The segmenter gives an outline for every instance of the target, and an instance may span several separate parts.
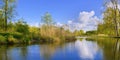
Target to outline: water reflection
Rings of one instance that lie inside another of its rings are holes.
[[[106,60],[120,60],[120,43],[119,45],[120,41],[119,39],[109,38],[101,38],[97,39],[86,39],[90,41],[93,40],[91,41],[96,41],[99,47],[102,47],[100,48],[104,51],[102,52],[103,54],[103,59]]]
[[[120,60],[120,41],[119,43],[120,40],[118,38],[115,43],[114,54],[114,60]]]
[[[49,60],[50,58],[55,52],[57,48],[57,45],[51,44],[42,44],[44,45],[40,45],[40,56],[44,58],[45,60]]]
[[[3,46],[0,46],[0,60],[7,60],[8,56],[7,58],[7,50],[6,52],[7,48]]]
[[[85,39],[81,40],[83,41],[77,40],[75,44],[76,48],[78,51],[80,58],[84,59],[85,60],[85,59],[94,60],[97,54],[101,53],[102,53],[102,51],[99,47],[96,42],[94,42],[86,41]],[[100,54],[100,55],[101,55],[102,54]]]
[[[92,39],[86,38],[88,39],[83,38],[85,39],[79,39],[74,42],[63,43],[49,44],[43,44],[27,45],[21,45],[5,46],[0,46],[0,60],[120,60],[120,39],[103,38],[96,39]]]

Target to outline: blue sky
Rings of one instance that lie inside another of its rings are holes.
[[[18,14],[18,17],[24,18],[25,21],[27,21],[27,23],[34,25],[39,22],[40,22],[41,16],[42,16],[46,13],[44,12],[49,12],[52,16],[55,22],[58,22],[62,24],[64,23],[67,24],[71,19],[72,21],[72,22],[79,19],[80,17],[80,13],[85,12],[91,13],[89,12],[93,11],[94,13],[93,17],[96,16],[94,17],[100,18],[100,17],[102,13],[102,9],[101,9],[103,5],[103,0],[17,0],[17,6],[16,10]]]

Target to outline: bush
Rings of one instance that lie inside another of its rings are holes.
[[[11,43],[17,43],[18,42],[17,39],[14,38],[13,35],[9,35],[8,38],[8,42]]]
[[[12,34],[14,38],[20,39],[24,36],[22,34],[18,32],[15,32]]]
[[[31,39],[28,37],[23,37],[21,42],[24,43],[29,43]]]
[[[1,35],[0,36],[0,43],[7,43],[6,37],[5,37]]]

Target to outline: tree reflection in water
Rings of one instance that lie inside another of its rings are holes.
[[[0,60],[8,60],[7,51],[7,47],[5,46],[0,46]]]
[[[79,39],[73,42],[58,43],[52,44],[53,43],[49,44],[43,44],[27,45],[21,45],[5,46],[0,46],[0,60],[71,60],[69,59],[76,60],[120,60],[120,39],[106,38],[96,38],[98,39],[92,38],[89,38],[85,39]]]
[[[116,39],[114,51],[114,60],[120,60],[120,39]]]
[[[103,60],[120,60],[120,39],[112,38],[89,38],[86,40],[92,41],[96,41],[98,45],[102,50],[103,52],[102,51],[103,55]]]

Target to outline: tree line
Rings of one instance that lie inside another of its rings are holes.
[[[16,0],[0,0],[1,5],[0,8],[0,44],[4,44],[6,43],[10,44],[17,43],[24,43],[39,42],[57,42],[66,41],[75,40],[74,34],[72,33],[68,30],[64,30],[64,28],[63,27],[59,27],[55,26],[55,23],[52,18],[51,14],[47,12],[46,14],[41,17],[41,23],[44,23],[38,27],[33,26],[29,26],[24,20],[25,19],[18,19],[15,23],[13,20],[15,17],[16,12],[15,11],[15,6]]]

